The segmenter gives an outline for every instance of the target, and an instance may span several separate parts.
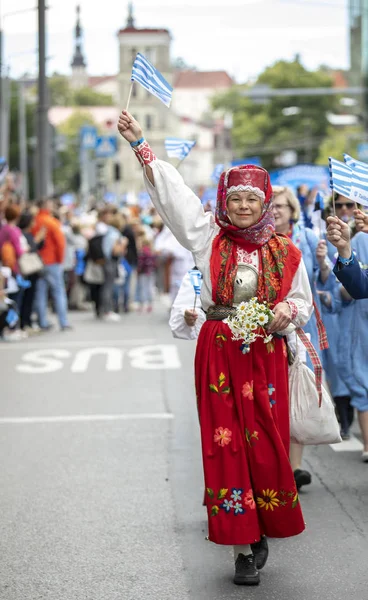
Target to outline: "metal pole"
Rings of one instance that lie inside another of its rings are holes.
[[[48,192],[48,171],[49,165],[48,138],[48,116],[46,74],[46,28],[45,17],[46,11],[45,0],[38,0],[38,36],[39,58],[38,89],[38,108],[37,113],[38,117],[37,130],[37,141],[38,145],[37,152],[37,195],[38,199],[45,198]]]
[[[18,125],[19,147],[19,167],[22,177],[22,188],[24,199],[28,201],[29,192],[28,179],[28,166],[27,143],[26,109],[24,94],[24,90],[23,81],[19,81],[18,86]]]

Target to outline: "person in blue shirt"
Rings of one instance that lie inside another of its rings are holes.
[[[368,298],[368,269],[360,266],[358,261],[353,252],[350,241],[350,227],[344,222],[336,217],[329,217],[327,220],[328,224],[327,231],[327,238],[337,249],[339,254],[334,269],[334,273],[338,279],[343,285],[352,298],[357,299]],[[354,214],[358,230],[363,231],[368,224],[368,216],[357,209]]]
[[[349,389],[351,397],[351,404],[356,408],[364,446],[362,456],[363,462],[368,462],[368,386],[366,374],[366,369],[368,362],[368,337],[367,333],[368,295],[363,298],[360,286],[361,281],[349,280],[346,269],[356,268],[356,273],[360,274],[359,262],[368,266],[368,237],[364,231],[367,226],[365,214],[348,207],[355,219],[357,233],[353,236],[350,243],[350,227],[342,218],[334,217],[328,217],[327,238],[338,250],[338,257],[335,267],[336,276],[346,279],[340,293],[342,300],[342,309],[339,320],[339,331],[337,351],[338,355],[338,367],[342,378]],[[335,200],[336,211],[341,202],[349,204],[351,200],[340,197]],[[361,294],[360,299],[354,299],[349,292],[354,293]],[[357,285],[360,289],[354,289]]]

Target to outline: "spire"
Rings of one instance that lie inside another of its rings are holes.
[[[75,30],[75,49],[73,59],[71,65],[73,67],[86,67],[86,64],[82,50],[83,34],[82,27],[80,21],[80,8],[79,4],[76,8],[76,14],[77,16]]]
[[[135,23],[133,13],[133,2],[129,2],[128,5],[128,14],[126,26],[128,28],[135,28]]]

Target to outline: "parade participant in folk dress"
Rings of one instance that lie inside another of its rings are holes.
[[[272,191],[268,171],[251,165],[231,168],[221,175],[218,187],[216,215],[205,213],[199,199],[184,183],[182,178],[173,166],[157,159],[143,137],[140,125],[126,110],[120,116],[118,127],[121,134],[131,145],[144,170],[144,180],[152,201],[161,217],[182,245],[192,252],[195,264],[203,276],[201,302],[208,318],[201,329],[196,349],[195,370],[196,387],[201,434],[210,542],[234,546],[236,584],[253,585],[259,583],[259,569],[264,566],[268,556],[267,537],[283,538],[301,534],[305,526],[289,457],[289,439],[288,354],[283,335],[289,326],[302,327],[312,314],[312,296],[306,271],[299,251],[288,237],[277,235],[271,205]],[[261,303],[266,302],[274,312],[273,322],[267,323],[267,338],[258,338],[246,349],[242,343],[233,340],[230,328],[223,320],[234,314],[238,306],[254,297]]]

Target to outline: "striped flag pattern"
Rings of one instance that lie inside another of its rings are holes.
[[[146,90],[154,95],[158,98],[168,107],[170,106],[173,88],[156,68],[140,53],[138,53],[133,63],[132,70],[131,81],[136,81],[142,85]]]
[[[350,198],[352,181],[352,169],[347,165],[329,156],[330,186],[332,190],[349,198]]]
[[[350,199],[368,208],[368,165],[360,161],[355,159],[348,154],[344,153],[344,160],[346,164],[352,171],[352,175],[351,190]]]
[[[193,147],[196,143],[196,141],[192,141],[173,137],[169,137],[165,139],[165,148],[169,157],[173,157],[178,158],[182,160],[187,156]]]
[[[224,170],[224,164],[217,164],[215,167],[213,172],[211,176],[211,180],[216,184],[218,184],[219,180],[221,175]]]

